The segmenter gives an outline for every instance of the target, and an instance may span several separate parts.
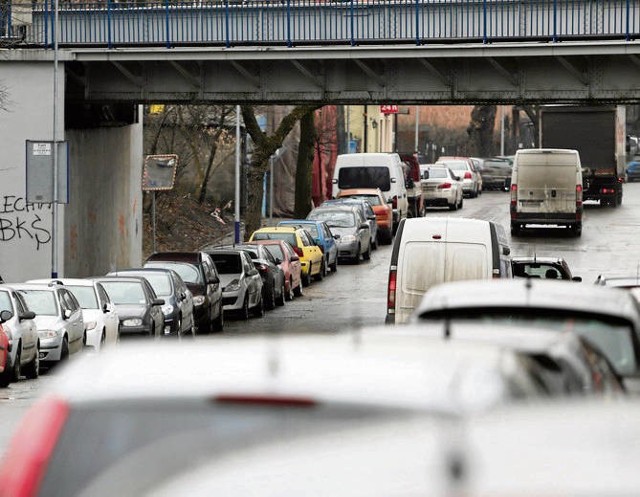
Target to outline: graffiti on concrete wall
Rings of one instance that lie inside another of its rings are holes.
[[[0,196],[0,242],[14,242],[20,240],[27,240],[32,242],[35,249],[39,250],[51,241],[51,230],[50,226],[51,212],[52,207],[50,203],[28,203],[23,196],[8,195]]]

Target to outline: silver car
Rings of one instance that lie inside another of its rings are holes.
[[[358,208],[344,204],[342,205],[333,205],[329,207],[320,207],[313,210],[308,214],[307,219],[311,219],[326,222],[334,236],[337,236],[336,241],[338,248],[338,257],[341,259],[349,259],[358,265],[361,255],[364,260],[369,260],[371,255],[371,237],[369,224]]]
[[[59,362],[67,360],[69,356],[82,350],[86,340],[85,326],[81,307],[75,296],[67,289],[58,285],[30,284],[17,284],[12,286],[21,294],[29,309],[36,313],[35,321],[40,342],[40,360],[43,365],[52,366]]]
[[[22,374],[29,378],[36,378],[39,374],[39,348],[38,331],[34,319],[36,314],[29,309],[22,295],[10,286],[2,285],[0,289],[0,311],[7,311],[11,312],[11,318],[2,324],[9,340],[9,363],[12,370],[13,381],[17,381]]]
[[[447,207],[451,210],[456,210],[463,207],[463,187],[459,176],[455,175],[448,167],[434,165],[424,171],[420,184],[423,197],[423,208],[422,217],[426,214],[426,207]]]
[[[463,185],[463,192],[470,197],[476,197],[482,193],[483,184],[481,174],[476,168],[471,159],[464,157],[440,157],[436,163],[438,165],[449,167],[454,173],[456,175],[460,177]]]

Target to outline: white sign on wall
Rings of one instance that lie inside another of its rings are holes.
[[[68,185],[69,163],[68,142],[59,140],[57,150],[58,176],[56,197],[54,200],[54,168],[53,141],[42,141],[26,140],[26,197],[28,203],[69,203]]]

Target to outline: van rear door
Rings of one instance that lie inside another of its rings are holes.
[[[550,153],[531,155],[524,159],[524,163],[519,165],[517,175],[518,200],[517,211],[524,213],[572,213],[576,211],[576,186],[577,172],[575,160],[575,156],[570,154],[561,154]]]

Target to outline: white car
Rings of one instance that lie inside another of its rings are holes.
[[[450,168],[456,175],[460,177],[463,184],[463,192],[471,197],[477,197],[482,191],[482,177],[471,160],[466,157],[441,157],[436,161],[436,165],[442,165]]]
[[[26,283],[51,284],[57,284],[65,287],[76,297],[81,307],[86,330],[86,346],[92,347],[95,351],[99,351],[103,346],[115,344],[119,337],[119,320],[117,311],[103,287],[99,282],[85,279],[73,278],[65,278],[52,280],[31,280]]]
[[[39,345],[37,328],[34,320],[35,314],[29,309],[22,296],[13,287],[6,285],[0,285],[0,312],[6,310],[12,313],[12,317],[2,324],[9,340],[9,362],[12,369],[13,381],[17,381],[22,374],[29,378],[36,378],[39,374]]]
[[[426,169],[421,180],[421,187],[423,198],[423,203],[424,209],[422,215],[424,216],[427,207],[447,207],[451,210],[456,210],[463,207],[463,187],[459,176],[455,175],[448,167],[435,165]]]
[[[82,351],[85,339],[85,327],[80,304],[72,293],[61,285],[25,284],[12,285],[23,297],[28,307],[36,314],[35,318],[40,344],[40,362],[50,366],[62,361],[66,361],[70,355]]]

